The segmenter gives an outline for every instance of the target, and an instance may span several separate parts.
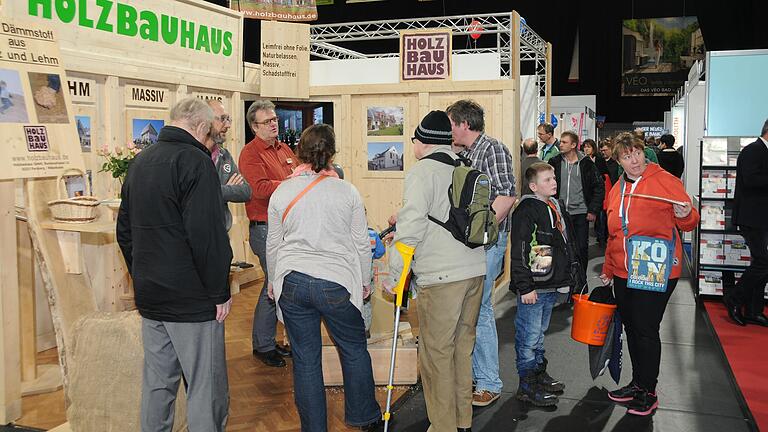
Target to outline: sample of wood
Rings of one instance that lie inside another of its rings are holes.
[[[61,372],[61,368],[57,365],[41,365],[36,367],[36,379],[28,380],[23,381],[21,386],[22,396],[28,396],[52,392],[61,389],[63,386],[63,381]]]
[[[394,379],[394,385],[405,385],[416,384],[418,377],[417,347],[414,343],[408,345],[398,346],[396,356]],[[391,343],[382,343],[367,346],[371,358],[375,385],[384,385],[388,384],[391,353]],[[343,376],[338,352],[336,346],[323,346],[322,353],[323,377],[325,386],[336,386],[343,385]]]

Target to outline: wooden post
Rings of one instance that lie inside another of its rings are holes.
[[[552,86],[553,75],[552,77],[552,44],[548,42],[547,44],[546,59],[546,112],[545,121],[550,122],[551,110]]]
[[[36,350],[36,322],[34,257],[31,240],[28,231],[26,222],[16,220],[17,236],[18,276],[20,307],[22,377],[22,381],[30,381],[37,378]]]
[[[0,424],[6,424],[16,420],[21,417],[21,375],[20,352],[19,299],[16,236],[15,204],[15,184],[13,180],[0,180],[0,238],[6,239],[3,246],[0,250],[0,322],[2,326],[0,333]]]

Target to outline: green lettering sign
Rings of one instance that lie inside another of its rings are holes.
[[[153,12],[144,10],[140,14],[140,18],[143,22],[139,28],[139,32],[142,38],[146,40],[157,41],[159,40],[158,18]]]
[[[135,36],[138,31],[137,23],[138,11],[131,6],[119,3],[117,4],[117,33],[126,36]]]
[[[233,54],[232,33],[227,31],[166,14],[159,14],[150,10],[139,10],[126,2],[111,0],[27,0],[27,15],[47,19],[57,19],[64,23],[76,23],[79,27],[96,29],[101,31],[173,45],[228,57]]]

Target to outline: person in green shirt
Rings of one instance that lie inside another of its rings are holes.
[[[554,134],[555,129],[553,125],[549,123],[541,123],[537,129],[537,134],[542,144],[539,153],[539,158],[543,161],[548,162],[551,158],[560,153],[559,146],[559,141]]]

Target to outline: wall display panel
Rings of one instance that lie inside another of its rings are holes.
[[[242,18],[238,13],[210,3],[194,0],[161,1],[147,0],[116,1],[88,0],[70,1],[48,0],[18,0],[4,3],[5,14],[30,20],[37,25],[51,26],[61,41],[61,48],[69,69],[86,71],[98,63],[110,63],[140,68],[168,70],[175,73],[187,71],[197,76],[201,75],[218,78],[238,80],[242,78]]]
[[[73,118],[70,98],[66,88],[66,74],[63,68],[56,35],[51,30],[20,20],[0,18],[4,35],[0,40],[0,133],[5,143],[4,158],[0,159],[0,179],[25,178],[55,176],[64,169],[73,168],[82,169],[82,160],[78,137]]]
[[[707,98],[706,131],[708,136],[756,136],[768,115],[768,106],[765,102],[768,98],[768,88],[765,71],[768,70],[768,50],[746,50],[742,51],[714,51],[707,54]]]
[[[404,178],[406,172],[415,160],[412,153],[412,147],[410,139],[412,132],[405,132],[415,128],[419,120],[410,119],[417,110],[409,104],[397,99],[384,98],[373,100],[361,98],[361,104],[359,108],[361,112],[360,119],[365,119],[356,131],[362,135],[362,145],[357,158],[363,162],[361,175],[366,178],[385,178],[400,179]]]

